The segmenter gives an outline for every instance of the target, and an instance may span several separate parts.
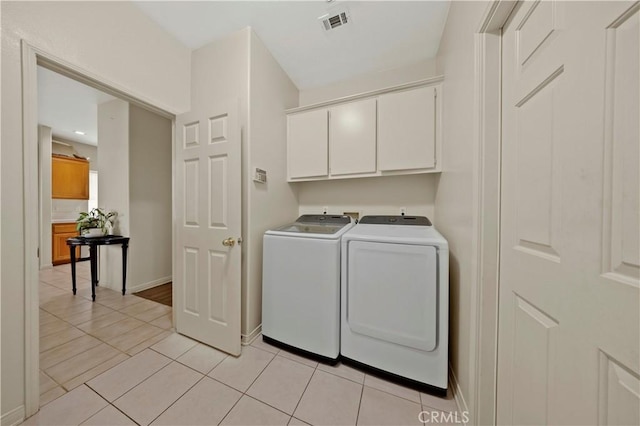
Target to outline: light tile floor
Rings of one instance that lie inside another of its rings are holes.
[[[456,405],[451,396],[439,398],[380,379],[345,365],[329,366],[268,345],[258,338],[249,346],[244,346],[240,357],[235,358],[173,332],[171,308],[131,295],[121,296],[118,292],[98,287],[95,304],[90,301],[89,264],[78,263],[78,295],[74,297],[71,292],[69,264],[42,271],[40,276],[41,410],[23,424],[70,425],[288,425],[421,425],[418,416],[421,411],[455,413]]]

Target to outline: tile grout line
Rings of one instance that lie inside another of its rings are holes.
[[[274,355],[271,359],[246,389],[245,391],[240,391],[242,395],[241,396],[225,415],[218,424],[219,426],[224,421],[242,398],[243,396],[252,397],[246,393],[267,368],[273,361],[277,355],[265,350],[257,348],[252,346],[253,349],[261,350],[262,351]],[[242,350],[240,355],[242,357]],[[239,390],[234,388],[237,392]],[[209,372],[214,370],[217,366],[216,367]],[[217,365],[219,365],[223,362],[222,362]],[[259,401],[263,403],[265,402]],[[274,408],[276,407],[271,407]]]
[[[259,399],[248,394],[243,394],[243,395],[269,407],[272,408],[277,411],[284,414],[285,415],[291,417],[289,418],[293,417],[293,415],[286,412],[266,402]]]
[[[117,357],[121,354],[123,354],[128,357],[119,362],[110,368],[113,368],[125,361],[131,357],[126,354],[121,352],[120,354],[117,354],[110,358],[101,362],[101,364],[112,360]],[[75,376],[70,379],[65,383],[68,383],[78,377],[86,373],[92,369],[98,367],[100,364],[97,365]],[[69,390],[67,390],[63,383],[59,385],[68,392],[84,384],[93,379],[92,377],[74,388]],[[94,377],[94,378],[98,376],[103,373],[101,373]]]
[[[363,382],[363,386],[394,396],[416,404],[422,405],[422,398],[418,390],[402,386],[398,384],[388,380],[369,374],[365,374],[365,381]],[[384,381],[393,385],[400,386],[405,389],[417,392],[420,402],[415,401],[391,392],[381,389],[368,385],[366,385],[366,377],[367,375],[371,376],[379,380]]]
[[[174,401],[167,407],[158,414],[149,424],[150,425],[166,412],[170,408],[175,404],[200,382],[204,380],[205,376],[206,378],[208,376],[204,375],[198,380],[183,393]],[[197,372],[201,375],[203,373]],[[174,360],[172,361],[176,362],[178,361]],[[170,365],[169,363],[167,366]]]
[[[106,406],[111,406],[121,413],[136,424],[136,426],[140,424],[137,422],[120,409],[105,398],[94,389],[87,383],[83,384],[89,388],[89,389],[95,393],[101,398],[106,401],[108,405]],[[96,413],[95,413],[87,419],[86,419],[82,422],[85,422],[92,417],[98,413],[106,408],[107,407],[104,407]]]
[[[363,382],[361,390],[361,393],[358,406],[358,411],[356,417],[355,425],[359,424],[358,423],[360,412],[362,404],[362,400],[364,391],[364,386],[365,388],[364,382]],[[365,377],[366,379],[366,376]]]
[[[303,397],[306,392],[313,377],[318,370],[319,362],[314,369],[314,370],[306,384],[305,388],[301,394],[295,407],[291,415],[293,417],[294,416]]]
[[[357,384],[365,386],[364,385],[364,377],[362,383],[355,380],[354,379],[342,376],[334,372],[325,370],[323,369],[319,369],[320,371],[325,372],[334,376],[337,377],[350,381]],[[359,371],[360,373],[360,370],[353,369],[356,371]]]

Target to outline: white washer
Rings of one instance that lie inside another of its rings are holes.
[[[340,243],[342,235],[353,226],[350,216],[316,215],[303,215],[294,223],[265,233],[263,244],[263,288],[262,311],[262,332],[264,340],[270,343],[296,350],[328,362],[336,362],[339,356],[340,342]]]
[[[401,380],[430,393],[445,394],[447,389],[448,355],[448,265],[449,255],[447,242],[432,226],[427,217],[405,216],[366,216],[342,237],[341,355],[345,360],[364,367],[369,367],[390,378]]]

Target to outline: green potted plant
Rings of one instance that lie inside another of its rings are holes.
[[[93,237],[102,236],[111,233],[115,220],[117,216],[117,212],[113,211],[106,212],[102,209],[98,208],[94,208],[89,212],[81,212],[76,222],[76,229],[80,232],[81,236],[88,237]]]

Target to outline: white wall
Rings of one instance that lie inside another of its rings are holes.
[[[315,214],[322,213],[322,207],[327,206],[329,213],[342,213],[346,211],[356,211],[362,214],[400,214],[399,207],[406,207],[408,215],[425,215],[435,222],[434,203],[438,180],[437,175],[407,175],[369,178],[360,178],[328,181],[302,182],[295,184],[298,194],[300,214]],[[364,75],[324,87],[302,90],[299,97],[301,106],[307,105],[351,95],[415,81],[436,76],[436,60],[426,60],[413,65]]]
[[[98,146],[90,145],[55,136],[51,137],[55,141],[59,141],[71,145],[71,148],[77,152],[77,154],[89,159],[90,167],[91,170],[97,170],[98,152]],[[54,143],[54,152],[56,147]]]
[[[412,175],[360,178],[326,181],[316,181],[295,184],[299,187],[298,197],[300,205],[299,214],[317,214],[322,213],[322,208],[327,205],[329,214],[341,214],[345,212],[359,212],[361,217],[365,215],[398,215],[400,207],[406,207],[406,215],[422,215],[434,220],[435,216],[434,207],[438,178],[438,174],[425,174],[421,175]]]
[[[452,2],[438,54],[438,70],[444,74],[443,120],[444,146],[443,168],[435,200],[436,218],[439,230],[449,242],[450,254],[450,310],[451,314],[450,333],[450,361],[471,415],[473,425],[476,410],[474,406],[476,350],[475,331],[476,323],[475,312],[475,296],[477,256],[474,246],[477,229],[474,219],[478,207],[475,202],[478,177],[475,125],[473,121],[476,114],[475,83],[475,33],[487,7],[487,2]]]
[[[98,105],[98,140],[100,152],[98,164],[98,181],[99,207],[107,211],[116,211],[118,215],[114,226],[114,233],[118,235],[130,236],[129,175],[130,162],[129,155],[129,115],[130,107],[128,102],[116,99]],[[122,288],[122,258],[120,246],[102,246],[100,250],[100,285],[117,290]],[[133,270],[129,266],[128,271]]]
[[[130,273],[127,278],[128,293],[170,282],[172,275],[172,122],[168,119],[130,104],[129,115],[129,221],[130,228],[129,263]]]
[[[427,59],[411,65],[362,75],[357,77],[324,86],[307,89],[300,91],[299,102],[301,106],[313,104],[346,96],[370,91],[436,76],[436,59]]]
[[[190,51],[174,39],[138,10],[136,6],[127,2],[1,2],[1,122],[1,200],[2,210],[0,231],[1,235],[1,356],[2,360],[1,411],[3,419],[20,418],[24,410],[25,396],[24,335],[24,294],[25,290],[23,229],[24,225],[23,196],[21,64],[20,40],[24,39],[48,52],[96,75],[135,96],[174,113],[181,113],[189,109],[190,63]]]
[[[51,144],[52,130],[50,127],[38,125],[39,145],[39,188],[40,240],[40,268],[52,267],[52,240],[51,217],[52,213],[51,184],[52,163],[51,158],[52,149]]]
[[[107,211],[115,210],[118,214],[113,233],[130,237],[127,267],[127,293],[133,292],[171,281],[172,268],[172,124],[170,120],[121,100],[114,100],[98,105],[98,139],[99,143],[98,180],[99,206]],[[122,287],[122,246],[101,247],[100,284],[119,291]]]
[[[286,121],[284,110],[298,106],[298,90],[256,34],[251,30],[250,47],[249,120],[248,135],[248,159],[249,169],[245,174],[248,178],[249,197],[248,204],[244,206],[248,213],[248,228],[244,231],[248,238],[244,244],[246,268],[244,272],[246,284],[243,300],[243,335],[247,336],[261,324],[262,282],[262,240],[264,232],[271,228],[294,220],[298,212],[298,205],[294,186],[286,183]],[[250,176],[256,167],[267,171],[268,180],[266,184],[252,182]]]

